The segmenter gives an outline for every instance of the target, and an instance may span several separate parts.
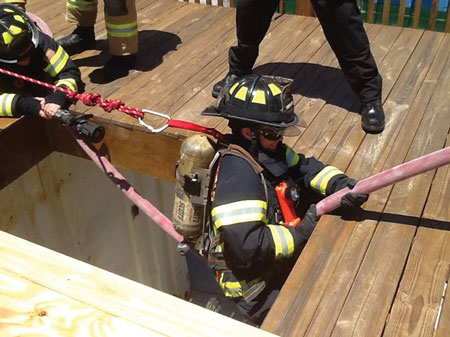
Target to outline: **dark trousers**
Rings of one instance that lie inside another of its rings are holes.
[[[382,80],[371,52],[369,42],[363,24],[360,13],[355,0],[311,0],[313,6],[328,41],[336,56],[346,78],[351,87],[359,97],[362,103],[367,103],[381,98]],[[259,51],[259,45],[263,39],[270,25],[271,19],[278,5],[279,0],[237,0],[236,22],[238,45],[230,48],[229,57],[230,73],[241,76],[251,73]]]

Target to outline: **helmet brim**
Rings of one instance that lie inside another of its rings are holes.
[[[213,106],[209,106],[202,111],[201,114],[203,116],[222,117],[228,119],[239,120],[252,123],[253,124],[257,124],[280,128],[286,128],[284,136],[298,136],[301,132],[301,128],[306,128],[306,122],[300,116],[296,115],[293,121],[288,123],[284,122],[279,123],[275,123],[260,121],[255,121],[254,119],[250,119],[238,116],[234,116],[230,115],[225,112],[221,113]]]

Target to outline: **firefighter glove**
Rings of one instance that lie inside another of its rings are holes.
[[[32,97],[22,97],[18,99],[17,103],[17,107],[21,115],[28,115],[39,116],[39,112],[41,109],[41,105],[39,101]]]
[[[317,224],[318,221],[320,217],[317,216],[316,204],[312,204],[307,211],[300,224],[297,228],[299,232],[299,233],[305,241],[308,240]]]
[[[67,104],[68,100],[66,96],[63,92],[57,91],[55,91],[45,97],[45,103],[53,103],[59,105],[60,107],[67,108],[68,106]]]
[[[358,208],[368,200],[369,195],[367,194],[360,193],[358,194],[349,192],[342,197],[341,201],[341,205],[347,209],[351,209]],[[347,187],[349,187],[349,189],[353,189],[357,182],[356,180],[351,178],[347,178]]]

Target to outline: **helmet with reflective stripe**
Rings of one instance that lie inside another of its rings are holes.
[[[291,88],[292,80],[287,78],[262,75],[248,75],[243,77],[230,87],[224,87],[219,94],[216,104],[212,107],[205,109],[201,115],[214,116],[221,116],[228,119],[237,120],[281,128],[285,128],[299,124],[299,119],[294,110],[294,103]]]
[[[38,29],[32,20],[19,8],[11,4],[0,4],[0,62],[9,63],[16,63],[30,56],[33,52],[38,43]]]

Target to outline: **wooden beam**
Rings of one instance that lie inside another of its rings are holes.
[[[414,10],[413,27],[414,28],[418,28],[419,26],[420,17],[422,4],[422,0],[417,0],[415,4]]]
[[[431,11],[429,21],[429,30],[435,30],[435,28],[437,16],[439,1],[440,0],[433,0],[432,3]]]
[[[0,131],[5,129],[16,122],[19,119],[15,118],[9,118],[1,117],[0,120]]]
[[[406,0],[400,0],[399,14],[398,21],[398,25],[399,27],[403,27],[404,23],[404,19],[406,4]]]
[[[134,129],[133,130],[108,123],[98,121],[94,119],[94,122],[105,127],[106,132],[104,140],[100,143],[95,145],[99,152],[107,157],[114,166],[136,172],[145,174],[168,181],[174,182],[174,169],[179,156],[182,140],[162,134],[153,134]],[[49,137],[51,141],[52,148],[56,151],[78,156],[83,158],[87,158],[74,139],[60,123],[52,121],[49,125]]]
[[[383,9],[383,13],[382,24],[387,25],[389,25],[389,21],[390,5],[390,0],[385,0],[384,2]]]
[[[448,8],[447,11],[446,23],[445,28],[445,32],[448,33],[450,32],[450,8]]]
[[[368,11],[367,18],[367,22],[369,23],[373,23],[374,17],[374,6],[375,0],[369,0]]]
[[[296,0],[296,13],[297,15],[310,16],[315,16],[315,13],[311,3],[309,0]]]

